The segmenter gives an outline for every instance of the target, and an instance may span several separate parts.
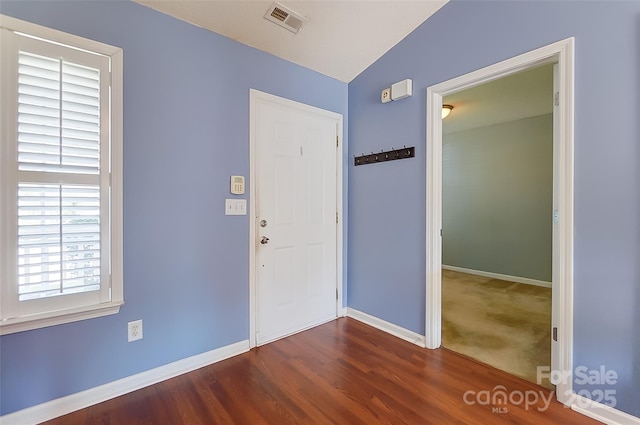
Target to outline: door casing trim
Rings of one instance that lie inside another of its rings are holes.
[[[338,218],[336,225],[336,287],[337,291],[336,308],[336,317],[343,316],[343,180],[343,118],[341,114],[291,100],[254,89],[250,89],[250,109],[249,114],[250,118],[249,157],[250,164],[249,177],[249,340],[250,348],[256,347],[257,343],[256,335],[257,327],[257,295],[256,250],[258,246],[257,237],[257,220],[259,211],[257,211],[256,174],[256,140],[255,121],[256,103],[261,102],[274,103],[323,116],[336,120],[337,124],[336,132],[338,145],[336,149],[336,206]]]
[[[559,267],[553,271],[553,285],[559,285],[553,303],[554,325],[558,327],[558,347],[557,369],[571,377],[557,384],[557,399],[567,405],[573,400],[573,242],[574,138],[574,38],[568,38],[456,78],[431,86],[427,88],[426,196],[426,344],[428,348],[435,349],[441,346],[441,323],[442,207],[442,122],[441,113],[443,97],[538,65],[557,63],[559,68],[559,112],[558,169],[553,171],[558,181],[557,208],[560,213],[560,221],[556,226],[555,244]]]

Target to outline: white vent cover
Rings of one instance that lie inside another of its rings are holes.
[[[274,2],[265,13],[264,18],[294,33],[298,32],[302,26],[308,19],[305,17],[295,12],[283,5],[277,2]]]

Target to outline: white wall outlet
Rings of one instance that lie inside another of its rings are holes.
[[[381,95],[381,102],[384,103],[390,102],[392,100],[391,97],[391,88],[386,88],[382,90]]]
[[[143,338],[143,323],[141,319],[132,322],[128,322],[128,342],[139,340]]]

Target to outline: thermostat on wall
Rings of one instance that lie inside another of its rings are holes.
[[[230,190],[231,194],[235,194],[240,195],[245,193],[245,180],[244,176],[231,176],[231,186]]]

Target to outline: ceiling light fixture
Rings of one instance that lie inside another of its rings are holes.
[[[442,119],[446,118],[454,108],[452,105],[451,105],[446,104],[442,105]]]

